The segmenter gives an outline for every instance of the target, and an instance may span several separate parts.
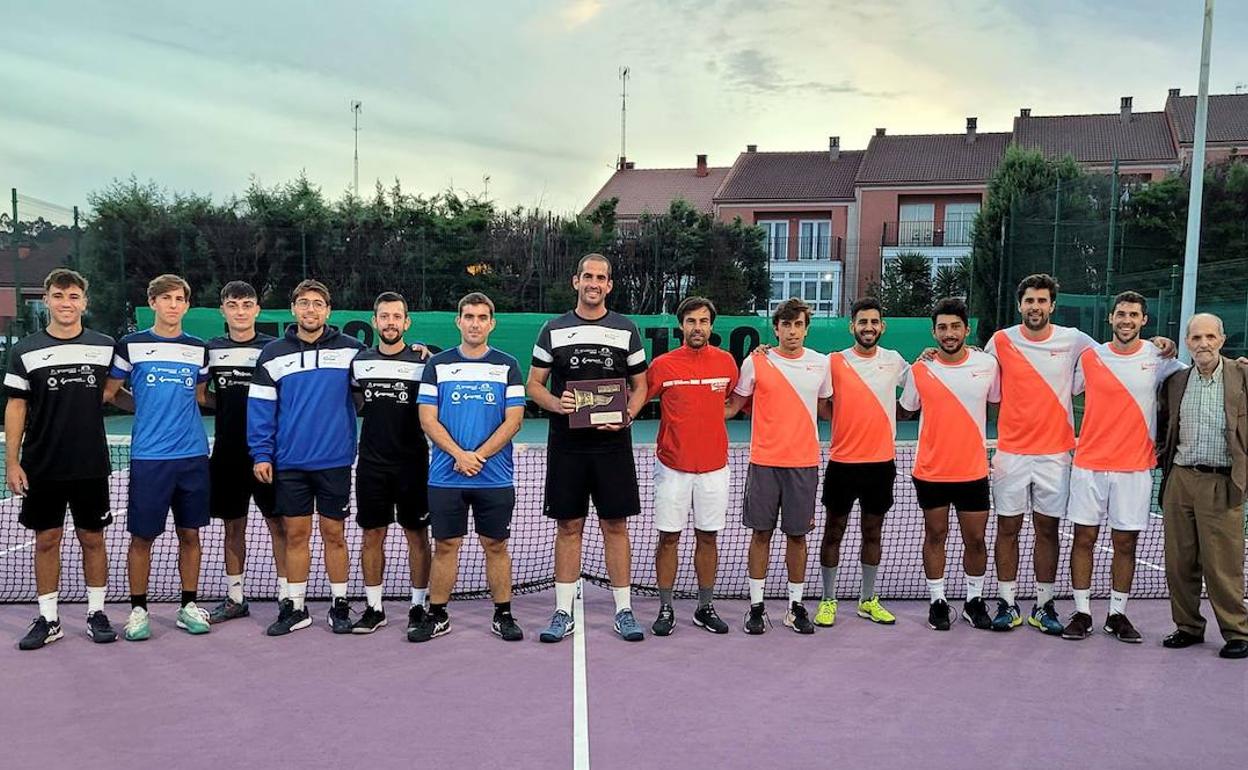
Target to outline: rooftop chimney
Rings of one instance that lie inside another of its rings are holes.
[[[1131,115],[1133,98],[1130,96],[1121,97],[1120,108],[1121,121],[1126,124],[1131,122]]]
[[[707,154],[698,154],[696,157],[696,169],[695,176],[700,177],[704,177],[708,176],[707,161]]]
[[[618,159],[617,165],[617,169],[623,170],[623,169],[627,168],[627,160],[625,156],[621,155]]]
[[[883,137],[886,133],[886,129],[882,127],[877,127],[875,131],[875,137]]]
[[[834,162],[840,158],[840,151],[839,136],[831,136],[829,139],[829,161]]]
[[[627,161],[625,164],[625,169],[628,170],[633,170],[635,167],[635,162],[631,161]]]
[[[966,120],[966,141],[969,145],[975,142],[977,130],[977,117],[968,117]]]
[[[1020,110],[1019,117],[1025,118],[1029,118],[1031,115],[1031,108],[1021,108]]]
[[[746,149],[746,153],[753,153],[757,151],[757,144],[747,144]]]
[[[1179,97],[1181,92],[1180,93],[1180,88],[1170,88],[1168,93],[1170,97]]]

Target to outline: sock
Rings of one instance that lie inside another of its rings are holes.
[[[341,598],[345,599],[347,594],[347,583],[337,583],[331,582],[330,585],[332,599],[336,601],[337,599]]]
[[[448,617],[447,610],[447,603],[430,603],[429,608],[429,612],[430,616],[441,619]]]
[[[711,587],[699,587],[698,592],[698,598],[699,608],[703,608],[711,605],[713,600],[714,589],[712,585]]]
[[[610,588],[613,595],[617,614],[622,611],[631,609],[631,591],[629,586],[617,587]]]
[[[291,582],[288,584],[289,592],[289,598],[291,599],[295,611],[300,611],[304,609],[305,599],[307,586],[306,582]]]
[[[419,588],[414,586],[411,589],[411,602],[412,606],[423,606],[427,603],[428,595],[428,587]]]
[[[38,596],[38,603],[41,616],[51,623],[58,622],[57,604],[60,592],[54,591],[49,593]]]
[[[865,603],[875,597],[875,584],[878,571],[878,565],[870,565],[863,563],[861,564],[862,574],[862,580],[859,599],[860,603]]]
[[[966,601],[970,601],[973,599],[982,597],[985,575],[973,576],[968,574],[965,575],[966,593]]]
[[[1081,612],[1090,615],[1090,588],[1088,589],[1072,589],[1075,608],[1075,612]]]
[[[574,601],[576,594],[577,586],[576,582],[566,583],[555,582],[557,610],[564,611],[567,615],[572,615]]]
[[[1054,599],[1054,583],[1037,582],[1036,586],[1037,590],[1036,604],[1042,607],[1048,602]]]
[[[756,579],[754,578],[748,578],[750,600],[751,604],[759,604],[763,602],[764,598],[765,582],[765,578]]]
[[[495,612],[495,616],[508,615],[511,613],[511,604],[510,600],[505,602],[494,602]]]
[[[234,575],[226,574],[229,599],[238,604],[242,604],[244,600],[243,579],[243,574]]]
[[[838,566],[821,566],[822,590],[822,599],[836,599],[836,594],[835,586],[839,568]]]
[[[1120,592],[1111,590],[1110,598],[1109,611],[1109,615],[1118,614],[1125,614],[1125,610],[1127,603],[1129,594],[1125,592]]]
[[[181,593],[180,603],[182,607],[185,607],[192,603],[195,603],[197,599],[197,591],[193,590],[182,590]]]
[[[290,598],[289,581],[284,577],[278,577],[277,581],[278,587],[278,600],[280,601],[285,600]]]
[[[87,586],[88,610],[88,615],[94,612],[103,611],[105,602],[106,586],[93,587]]]
[[[141,594],[131,594],[130,601],[132,608],[139,608],[147,610],[147,596],[146,592]]]
[[[383,589],[382,585],[370,586],[365,585],[365,589],[367,606],[376,610],[382,610],[382,599]]]
[[[998,581],[999,597],[1009,605],[1014,605],[1016,602],[1016,581]]]
[[[803,600],[804,588],[804,583],[798,582],[800,583],[788,582],[788,597],[790,604],[801,604]]]
[[[674,589],[670,588],[659,588],[658,591],[661,605],[671,606],[673,601],[673,595]]]
[[[943,577],[935,579],[926,579],[929,592],[930,602],[934,604],[938,601],[945,601],[945,579]]]

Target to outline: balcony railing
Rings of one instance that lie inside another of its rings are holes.
[[[881,246],[890,247],[907,247],[971,246],[972,240],[973,218],[962,220],[947,220],[943,222],[923,221],[909,221],[885,222],[882,231]]]
[[[793,255],[798,261],[829,260],[844,260],[844,239],[838,236],[812,236],[793,239],[786,237],[764,238],[764,248],[771,261],[788,261],[790,257],[790,245],[797,249]]]

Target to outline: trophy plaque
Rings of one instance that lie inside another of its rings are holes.
[[[566,385],[566,389],[574,394],[575,408],[568,416],[570,428],[589,428],[604,425],[624,424],[626,422],[628,394],[626,380],[622,378],[570,381]]]

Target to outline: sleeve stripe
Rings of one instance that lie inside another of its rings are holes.
[[[122,371],[129,372],[132,370],[132,366],[130,362],[118,355],[114,355],[113,367]]]
[[[636,365],[645,361],[645,350],[638,350],[627,357],[626,361],[627,365],[631,367]]]
[[[553,362],[553,356],[548,351],[537,345],[535,345],[532,354],[534,359],[549,363]]]
[[[19,390],[27,391],[30,389],[28,380],[14,373],[10,372],[5,374],[4,385]]]
[[[421,396],[436,397],[438,394],[438,390],[436,386],[428,383],[421,383],[419,390],[419,395]]]
[[[249,398],[254,398],[262,400],[273,401],[277,401],[277,392],[275,387],[255,384],[254,381],[249,387],[248,394]]]
[[[505,398],[525,398],[525,388],[521,385],[510,385],[506,387]]]

